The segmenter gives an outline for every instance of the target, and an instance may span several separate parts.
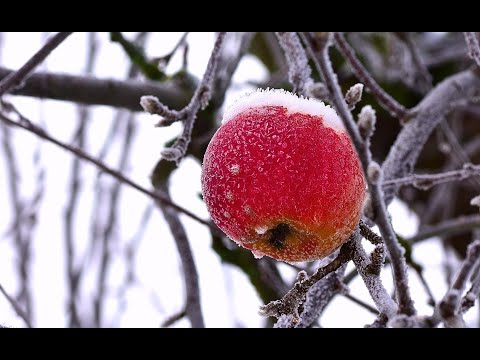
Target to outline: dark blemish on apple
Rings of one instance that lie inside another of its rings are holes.
[[[273,246],[278,249],[282,249],[284,247],[286,238],[290,233],[290,229],[289,225],[284,223],[281,223],[268,231],[269,235],[268,242]]]

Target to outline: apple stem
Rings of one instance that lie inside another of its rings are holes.
[[[269,231],[270,235],[268,241],[271,245],[278,249],[284,248],[286,237],[290,234],[291,230],[289,225],[284,223],[280,223],[270,230]]]

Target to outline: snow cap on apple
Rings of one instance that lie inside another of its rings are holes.
[[[366,184],[357,154],[341,121],[334,109],[317,100],[300,97],[283,90],[270,89],[253,92],[242,97],[225,111],[222,123],[209,144],[205,154],[202,171],[202,192],[209,212],[215,224],[239,245],[250,250],[258,257],[265,255],[286,262],[311,261],[328,256],[347,240],[359,222],[366,189]]]

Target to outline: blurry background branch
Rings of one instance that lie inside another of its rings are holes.
[[[30,76],[20,88],[13,90],[11,94],[28,96],[46,99],[62,100],[89,105],[103,105],[127,109],[134,111],[144,111],[140,105],[140,98],[145,94],[150,94],[157,97],[161,102],[166,103],[173,109],[181,108],[188,103],[189,94],[173,83],[156,83],[151,81],[103,79],[86,76],[70,75],[45,72],[37,72]],[[0,66],[0,79],[4,79],[15,72]]]

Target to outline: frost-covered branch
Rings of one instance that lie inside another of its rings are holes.
[[[220,32],[217,36],[205,73],[192,98],[188,105],[179,111],[170,109],[159,101],[156,97],[150,95],[141,97],[141,104],[144,110],[152,114],[160,115],[162,118],[156,126],[168,126],[175,122],[179,121],[183,122],[184,128],[182,133],[171,147],[162,151],[162,156],[165,160],[178,162],[185,156],[191,137],[194,124],[198,111],[203,110],[209,103],[212,93],[212,87],[219,58],[221,49],[223,45],[226,32]]]
[[[311,326],[319,317],[323,312],[328,304],[330,303],[334,296],[340,293],[346,293],[347,291],[346,287],[342,282],[346,267],[346,263],[334,272],[330,274],[312,286],[307,293],[305,301],[303,304],[303,310],[300,316],[300,321],[294,326],[297,328],[305,328]]]
[[[306,96],[308,92],[308,88],[314,83],[311,77],[311,69],[308,63],[308,59],[298,36],[295,32],[277,32],[276,34],[280,44],[285,54],[289,69],[288,74],[290,83],[294,86],[293,91],[301,95]]]
[[[383,244],[383,239],[369,228],[362,219],[359,224],[359,226],[360,234],[367,240],[374,245]]]
[[[334,272],[329,274],[311,287],[308,291],[304,302],[302,305],[303,310],[299,315],[298,323],[292,314],[285,315],[281,315],[275,325],[276,328],[305,328],[309,327],[315,323],[321,315],[327,306],[337,294],[342,293],[347,295],[347,288],[342,282],[344,274],[347,265],[345,264]]]
[[[462,296],[466,288],[467,282],[469,281],[474,270],[477,266],[480,260],[480,240],[477,240],[468,246],[467,255],[463,263],[456,276],[455,280],[450,288],[447,292],[442,300],[439,304],[439,312],[446,326],[453,327],[464,327],[465,325],[464,321],[461,315],[462,311],[461,307],[462,303]]]
[[[352,237],[351,239],[342,246],[338,255],[334,260],[327,265],[319,268],[309,277],[305,271],[299,272],[296,282],[293,287],[282,299],[274,301],[262,306],[260,309],[260,314],[267,317],[271,316],[279,318],[283,315],[291,317],[290,322],[291,326],[294,326],[299,323],[300,319],[298,311],[299,306],[303,303],[306,296],[311,287],[318,282],[324,277],[340,268],[344,264],[351,260],[353,253],[353,248]]]
[[[457,101],[474,98],[480,96],[480,79],[479,72],[467,70],[454,75],[447,78],[436,86],[420,103],[411,110],[410,114],[411,118],[404,126],[399,134],[390,150],[382,167],[385,181],[393,180],[404,177],[412,173],[419,155],[430,135],[439,123],[444,119],[446,114],[451,110],[451,104]],[[395,185],[385,190],[385,200],[389,203],[398,189]]]
[[[435,174],[414,174],[406,177],[389,180],[383,182],[383,189],[394,187],[399,188],[403,186],[411,185],[420,190],[428,190],[437,185],[456,181],[460,181],[475,177],[480,176],[480,165],[474,165],[470,163],[465,163],[462,169]]]
[[[468,54],[470,58],[474,60],[479,67],[480,65],[480,47],[478,38],[476,33],[474,32],[464,32],[464,35],[468,50]]]
[[[0,97],[14,88],[22,84],[22,83],[31,73],[36,67],[42,63],[49,54],[63,42],[66,38],[72,34],[72,32],[60,32],[53,36],[43,45],[41,49],[36,52],[20,69],[4,78],[0,82]]]
[[[473,279],[472,282],[472,286],[463,298],[461,304],[461,313],[463,313],[467,312],[470,308],[474,306],[480,295],[480,270],[478,267],[479,265],[477,264],[476,274]]]
[[[360,238],[358,234],[354,241],[355,250],[353,258],[353,261],[373,300],[380,314],[384,314],[389,319],[394,317],[398,311],[398,307],[388,293],[382,283],[379,272],[377,271],[378,263],[373,265],[372,259],[368,257],[368,256],[361,244]],[[381,261],[382,265],[383,261]]]
[[[372,161],[370,149],[362,137],[342,94],[337,77],[333,70],[329,55],[329,34],[322,33],[314,35],[310,33],[303,33],[303,37],[306,43],[310,55],[323,79],[325,84],[331,95],[332,102],[343,121],[346,128],[359,156],[365,176],[367,180],[370,192],[371,207],[375,213],[375,220],[379,228],[387,249],[392,266],[399,307],[400,312],[409,316],[415,314],[415,310],[410,294],[407,276],[407,266],[405,261],[404,250],[399,244],[390,221],[384,198],[383,192],[381,188],[382,177],[382,173],[377,164]]]
[[[399,119],[404,118],[408,111],[404,106],[400,104],[381,88],[380,86],[370,74],[357,57],[354,50],[348,43],[342,33],[336,32],[334,36],[336,46],[343,56],[347,59],[351,66],[353,71],[358,78],[366,87],[378,101],[381,106],[391,113],[391,115]]]

